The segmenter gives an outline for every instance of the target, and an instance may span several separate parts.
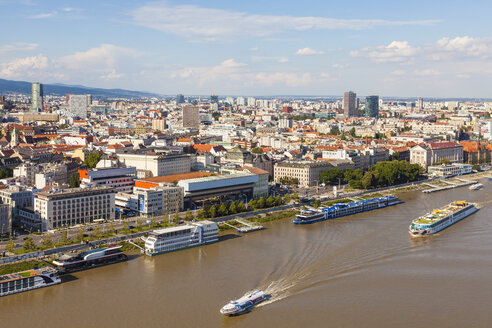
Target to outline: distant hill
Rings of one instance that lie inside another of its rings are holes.
[[[43,84],[44,95],[60,95],[60,96],[68,94],[90,94],[96,97],[109,98],[137,98],[159,96],[159,95],[152,93],[119,89],[110,89],[94,88],[82,86],[76,86],[60,84]],[[5,94],[9,92],[21,93],[27,95],[31,95],[31,82],[0,79],[0,94]]]

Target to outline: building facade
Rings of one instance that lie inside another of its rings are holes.
[[[86,185],[91,186],[91,185],[104,186],[113,188],[117,192],[131,193],[133,191],[134,181],[136,177],[137,173],[137,169],[134,167],[129,167],[127,168],[105,168],[89,170],[78,170],[80,179],[82,185]]]
[[[286,161],[279,163],[275,164],[274,169],[274,180],[276,183],[280,183],[281,179],[286,177],[288,178],[297,179],[299,182],[299,186],[305,187],[309,187],[314,186],[318,184],[320,179],[320,173],[324,170],[334,167],[325,161]]]
[[[199,129],[200,125],[199,110],[199,108],[195,106],[184,106],[183,109],[183,127],[186,128],[190,128]]]
[[[436,142],[422,145],[413,146],[410,150],[410,163],[414,164],[418,164],[425,168],[433,164],[441,162],[443,160],[448,160],[452,163],[463,163],[463,146],[457,143],[453,142]]]
[[[3,236],[10,235],[12,227],[11,216],[12,214],[11,205],[7,204],[0,204],[0,236]]]
[[[365,117],[370,118],[376,118],[378,117],[379,109],[379,96],[368,96],[366,97],[365,110]]]
[[[126,153],[117,155],[120,162],[124,164],[127,167],[134,167],[140,171],[147,171],[151,173],[153,177],[178,174],[189,173],[193,162],[191,156],[183,154],[173,155],[140,154],[134,154]]]
[[[42,111],[44,107],[43,100],[43,85],[38,82],[34,82],[36,83],[32,83],[32,87],[31,106],[31,112],[35,112]]]
[[[51,230],[63,227],[68,227],[80,224],[90,223],[97,219],[110,220],[114,220],[115,216],[115,196],[113,188],[103,187],[96,187],[92,188],[75,188],[52,192],[38,192],[34,201],[34,211],[38,214],[41,225],[43,231],[47,230]]]
[[[343,104],[344,115],[347,117],[354,117],[358,116],[358,112],[356,106],[356,93],[352,92],[353,91],[349,91],[344,93],[344,97]]]
[[[69,98],[69,106],[68,110],[69,116],[74,117],[78,117],[82,119],[86,119],[87,117],[88,105],[89,100],[87,95],[70,95]]]

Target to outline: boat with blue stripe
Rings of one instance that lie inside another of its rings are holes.
[[[391,196],[386,196],[382,197],[379,197],[347,203],[340,202],[331,206],[319,209],[305,209],[300,211],[300,212],[292,222],[295,224],[308,224],[327,220],[368,211],[398,204],[403,202],[397,198],[399,197]]]

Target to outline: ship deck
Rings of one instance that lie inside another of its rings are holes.
[[[439,221],[456,212],[463,208],[453,203],[451,203],[441,208],[433,210],[433,211],[422,216],[414,220],[413,219],[413,223],[420,224],[432,224]]]

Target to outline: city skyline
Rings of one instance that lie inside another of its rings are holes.
[[[26,2],[0,1],[1,10],[8,13],[0,25],[7,32],[0,44],[0,79],[38,81],[42,83],[61,83],[106,88],[120,88],[165,94],[272,95],[341,95],[348,89],[362,95],[378,94],[398,97],[489,98],[487,87],[492,81],[492,40],[486,33],[491,25],[486,14],[492,5],[484,1],[473,1],[465,4],[457,2],[444,6],[442,1],[430,4],[419,0],[411,4],[396,4],[384,1],[369,4],[357,1],[350,4],[331,4],[309,1],[300,6],[272,1],[266,4],[255,1],[240,5],[217,1],[203,2],[195,1],[182,5],[176,2],[149,2],[136,4],[132,2],[110,2],[101,4],[91,1],[70,6],[59,1],[48,2],[25,1]],[[473,18],[466,17],[465,12],[474,12]]]

